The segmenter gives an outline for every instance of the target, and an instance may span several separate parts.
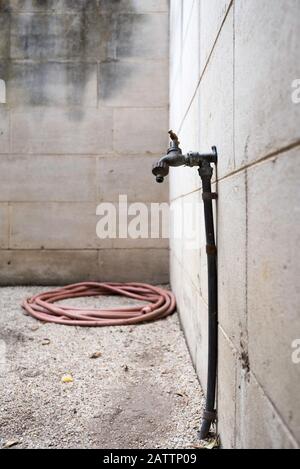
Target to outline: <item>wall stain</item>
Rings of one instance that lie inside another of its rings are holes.
[[[239,359],[241,363],[242,369],[245,371],[246,375],[249,375],[250,371],[250,364],[249,355],[245,344],[242,338],[241,339],[240,343],[241,351],[239,355]]]
[[[111,62],[118,63],[120,50],[123,58],[130,57],[132,42],[132,34],[137,22],[143,21],[142,15],[134,14],[132,0],[91,0],[67,1],[55,0],[9,1],[0,0],[0,78],[6,81],[7,89],[7,102],[10,107],[27,106],[56,106],[66,108],[69,119],[83,119],[85,106],[92,105],[87,100],[95,99],[94,107],[97,106],[98,87],[106,91],[101,97],[104,101],[124,86],[131,75],[130,69],[126,68],[124,74],[120,78],[118,68],[114,66],[109,74],[105,73],[105,66]],[[76,108],[76,112],[69,108]]]

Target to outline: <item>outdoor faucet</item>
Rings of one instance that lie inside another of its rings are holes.
[[[186,166],[191,167],[198,166],[199,168],[203,165],[210,167],[210,163],[217,163],[217,151],[216,147],[212,147],[212,152],[207,154],[202,154],[194,152],[187,153],[186,155],[182,154],[181,148],[179,147],[180,143],[178,138],[176,134],[170,129],[169,133],[171,141],[170,146],[168,150],[166,155],[162,157],[159,161],[154,164],[152,171],[153,175],[156,176],[156,182],[161,183],[163,182],[165,177],[169,174],[169,167],[173,167]]]
[[[208,357],[207,384],[206,403],[202,418],[201,428],[199,434],[201,439],[207,438],[212,422],[216,421],[217,417],[215,406],[216,382],[217,370],[218,324],[218,293],[217,270],[217,249],[215,235],[213,211],[213,200],[217,200],[218,196],[216,192],[212,192],[212,181],[213,170],[212,163],[217,165],[217,148],[214,146],[211,153],[203,154],[190,152],[184,155],[179,147],[180,143],[177,136],[173,131],[169,131],[171,142],[167,155],[163,156],[153,167],[152,171],[158,183],[162,183],[164,179],[169,173],[169,167],[185,166],[192,167],[198,167],[198,172],[201,179],[202,192],[202,196],[204,207],[204,213],[206,240],[207,268],[208,274]]]

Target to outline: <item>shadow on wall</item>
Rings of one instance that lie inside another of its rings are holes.
[[[138,22],[144,21],[143,15],[135,15],[132,0],[79,0],[75,2],[70,0],[12,0],[6,1],[0,0],[0,78],[7,83],[7,104],[13,106],[25,105],[34,106],[49,106],[78,107],[77,112],[73,110],[68,112],[70,118],[74,119],[83,118],[85,104],[89,106],[93,98],[93,106],[97,106],[97,87],[101,88],[101,98],[104,102],[118,89],[122,88],[131,74],[129,69],[122,77],[118,76],[113,65],[109,67],[109,73],[101,73],[101,64],[118,62],[120,52],[123,58],[130,57],[132,33]]]

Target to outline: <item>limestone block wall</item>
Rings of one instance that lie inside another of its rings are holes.
[[[300,101],[295,86],[300,77],[299,48],[300,20],[300,1],[293,0],[171,0],[170,107],[170,126],[179,133],[183,151],[209,150],[212,145],[218,146],[219,160],[215,189],[220,193],[215,216],[217,228],[219,283],[219,321],[218,428],[224,448],[293,448],[300,446],[300,364],[295,358],[295,340],[300,339],[299,285],[300,200],[299,187],[300,165]],[[171,240],[171,282],[177,297],[182,322],[193,360],[202,384],[206,386],[207,328],[207,271],[200,181],[196,169],[181,168],[171,171],[170,196],[174,210],[173,229],[184,219],[184,224],[196,225],[197,218],[202,221],[197,232],[198,242],[193,247],[185,237]],[[189,205],[197,207],[196,211],[186,213]],[[184,211],[174,211],[182,205]]]
[[[128,194],[128,202],[160,202],[168,199],[167,187],[155,185],[151,176],[151,165],[165,149],[167,143],[168,109],[168,0],[44,0],[0,0],[0,78],[6,89],[6,102],[0,101],[0,283],[5,284],[52,284],[85,280],[139,280],[163,282],[168,280],[168,246],[166,241],[153,239],[119,240],[99,240],[96,235],[96,207],[101,202],[118,202],[119,194]]]

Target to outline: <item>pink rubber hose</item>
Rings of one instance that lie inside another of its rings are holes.
[[[23,301],[22,306],[30,315],[39,320],[46,322],[50,322],[67,325],[96,327],[97,326],[130,325],[163,318],[175,311],[176,305],[175,298],[171,291],[141,283],[107,283],[85,282],[70,285],[54,290],[38,294]],[[76,308],[74,307],[54,304],[55,302],[69,298],[93,296],[104,296],[107,295],[116,295],[123,296],[148,303],[146,306],[142,305],[127,307],[107,309]]]

